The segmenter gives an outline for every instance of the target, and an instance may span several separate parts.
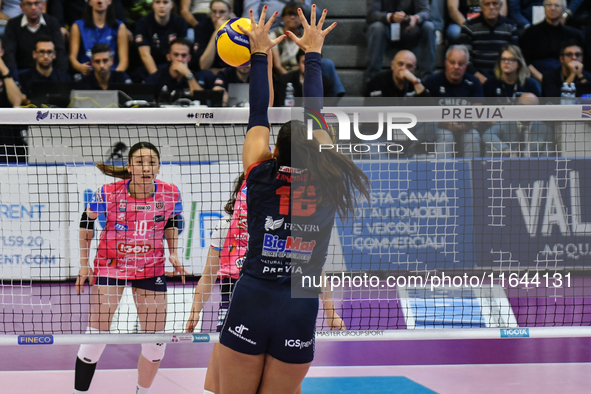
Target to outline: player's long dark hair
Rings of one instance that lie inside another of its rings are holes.
[[[236,180],[234,184],[234,189],[232,193],[230,198],[224,208],[225,212],[229,214],[230,216],[233,215],[235,202],[236,202],[237,196],[241,189],[241,186],[244,181],[245,177],[245,173],[244,172],[240,174],[240,175]]]
[[[107,8],[105,21],[106,25],[112,28],[117,28],[117,24],[115,12],[113,3],[107,7]],[[93,17],[93,8],[87,2],[83,18],[86,26],[91,27],[96,27]]]
[[[103,163],[96,163],[97,168],[106,175],[107,175],[122,179],[131,179],[132,175],[131,174],[126,166],[118,166],[110,165]],[[133,154],[141,149],[149,149],[155,153],[160,163],[160,154],[158,149],[152,143],[143,141],[135,144],[130,148],[128,155],[128,162],[131,163]]]
[[[300,121],[291,121],[285,123],[280,129],[276,143],[279,153],[277,160],[280,165],[304,167],[309,171],[311,178],[316,180],[321,192],[320,202],[325,199],[336,208],[337,212],[342,219],[346,219],[354,210],[356,201],[355,188],[369,201],[369,193],[367,189],[369,184],[367,175],[347,157],[332,150],[319,151],[319,142],[315,140],[307,140],[306,136],[307,132],[305,124]],[[297,163],[292,163],[292,155],[297,158]]]

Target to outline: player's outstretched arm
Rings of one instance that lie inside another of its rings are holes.
[[[262,10],[259,24],[255,23],[252,11],[250,13],[252,31],[243,30],[239,25],[240,30],[249,37],[251,56],[251,68],[249,94],[250,107],[248,129],[243,148],[243,164],[245,172],[254,163],[272,158],[268,149],[270,126],[268,119],[268,108],[270,101],[268,65],[268,57],[267,52],[274,46],[283,40],[286,36],[281,36],[271,41],[269,31],[273,22],[277,16],[275,12],[265,25],[265,20],[267,9],[266,5]]]
[[[205,267],[201,277],[195,289],[194,298],[189,318],[186,325],[186,332],[193,332],[199,321],[199,316],[205,304],[209,299],[212,293],[215,283],[218,271],[220,267],[220,256],[221,252],[210,246]]]
[[[330,287],[323,285],[320,297],[323,304],[323,309],[324,309],[327,322],[331,330],[346,330],[346,326],[340,315],[336,312],[334,304],[332,297],[332,293]],[[327,283],[326,279],[326,275],[324,269],[322,269],[322,273],[321,275],[323,284]]]
[[[323,30],[322,27],[327,15],[327,9],[323,10],[320,20],[316,24],[316,14],[317,8],[315,4],[312,7],[310,24],[308,23],[301,8],[297,10],[304,30],[304,33],[300,39],[292,31],[286,31],[286,33],[305,53],[314,52],[321,53],[325,37],[336,27],[337,23],[335,22]]]

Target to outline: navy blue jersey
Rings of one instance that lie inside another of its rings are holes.
[[[320,192],[314,179],[306,188],[309,174],[306,170],[279,165],[275,159],[253,164],[250,168],[246,179],[248,191],[247,195],[249,242],[243,272],[255,277],[272,280],[289,278],[293,275],[320,275],[325,259],[335,215],[335,208],[327,204],[318,203]]]

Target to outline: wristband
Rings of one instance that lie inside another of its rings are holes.
[[[185,77],[187,81],[190,81],[195,79],[194,73],[193,75],[192,73],[190,74],[189,75]]]
[[[413,83],[413,86],[415,86],[421,83],[421,81],[418,77]]]
[[[10,69],[6,75],[1,75],[1,79],[13,78],[12,77],[12,73],[11,75]]]

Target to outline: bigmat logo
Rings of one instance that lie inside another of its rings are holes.
[[[289,257],[302,260],[309,260],[317,241],[302,242],[301,236],[296,238],[289,236],[285,239],[280,239],[278,236],[266,233],[264,236],[262,256],[271,257]]]

